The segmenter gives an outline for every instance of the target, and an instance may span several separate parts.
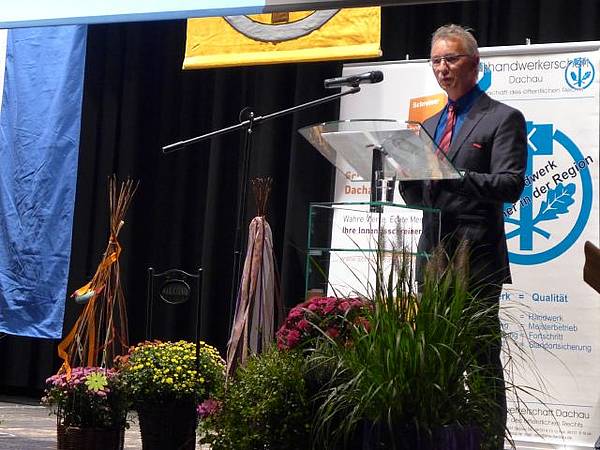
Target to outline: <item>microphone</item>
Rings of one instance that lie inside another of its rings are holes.
[[[383,72],[378,70],[368,72],[341,77],[332,78],[324,80],[324,87],[328,89],[333,88],[337,88],[343,86],[348,86],[355,87],[363,83],[372,83],[372,84],[381,82],[383,79]]]

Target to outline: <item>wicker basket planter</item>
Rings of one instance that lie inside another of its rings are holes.
[[[141,405],[137,407],[143,450],[194,450],[196,446],[196,433],[197,421],[196,404],[191,401],[172,401],[163,403],[152,403]]]
[[[124,429],[106,429],[66,426],[58,423],[57,428],[57,450],[123,450],[124,446]]]

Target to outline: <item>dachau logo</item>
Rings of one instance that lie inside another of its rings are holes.
[[[570,61],[569,62],[565,70],[565,76],[566,82],[572,89],[581,90],[585,89],[591,85],[595,77],[595,69],[593,63],[587,58],[581,56]]]
[[[585,156],[570,138],[551,124],[537,124],[527,121],[528,153],[527,171],[524,191],[519,202],[512,204],[505,204],[504,216],[510,248],[509,257],[511,263],[530,265],[544,263],[561,255],[575,243],[583,231],[591,213],[593,197],[593,188],[591,176],[588,166],[594,162],[591,156]],[[565,70],[565,79],[570,88],[583,91],[593,83],[595,76],[595,67],[588,58],[578,57],[569,61]],[[492,73],[489,67],[482,63],[480,66],[479,87],[486,92],[492,85]]]
[[[591,156],[585,156],[570,138],[551,124],[537,124],[527,121],[528,153],[527,170],[525,180],[525,188],[520,201],[514,204],[505,204],[504,217],[511,249],[509,256],[511,262],[524,265],[539,264],[553,259],[561,255],[573,245],[581,234],[588,220],[592,209],[593,189],[589,166],[594,162]]]

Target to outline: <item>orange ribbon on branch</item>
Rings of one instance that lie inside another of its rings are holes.
[[[73,292],[71,296],[76,302],[85,303],[84,309],[69,333],[58,346],[58,355],[64,361],[58,373],[65,372],[70,375],[71,367],[76,365],[110,367],[113,363],[114,357],[126,353],[128,346],[128,329],[124,295],[121,287],[119,261],[122,248],[117,239],[126,212],[138,185],[129,179],[122,183],[117,193],[116,179],[113,175],[109,180],[109,198],[111,218],[111,231],[108,244],[101,261],[91,281]]]

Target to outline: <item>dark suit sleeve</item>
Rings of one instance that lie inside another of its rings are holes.
[[[407,206],[423,206],[423,181],[399,181],[399,191]]]
[[[524,188],[524,176],[526,168],[527,148],[526,126],[524,116],[517,110],[511,109],[503,117],[499,117],[499,122],[491,141],[489,172],[471,171],[467,170],[461,180],[446,180],[443,187],[458,194],[483,201],[515,203],[519,198]]]
[[[407,206],[425,206],[424,194],[425,184],[423,180],[417,180],[413,181],[399,181],[398,185],[400,194]],[[438,122],[439,122],[442,112],[440,111],[425,121],[421,126],[421,133],[428,135],[430,140],[433,140],[433,136]]]

